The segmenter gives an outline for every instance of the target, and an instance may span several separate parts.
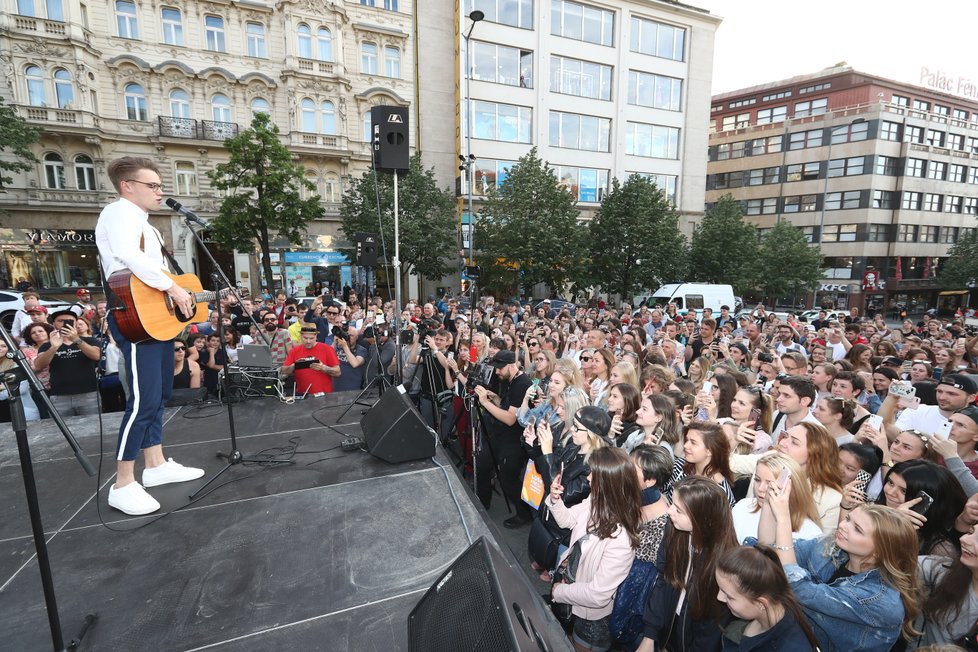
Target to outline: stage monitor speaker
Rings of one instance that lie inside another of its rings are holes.
[[[413,652],[444,652],[464,650],[468,652],[539,651],[572,650],[566,635],[540,598],[506,561],[500,552],[482,536],[461,554],[424,595],[408,616],[409,649]]]
[[[378,252],[377,245],[378,235],[373,233],[368,233],[358,232],[356,235],[356,265],[364,267],[376,267],[378,262]]]
[[[402,384],[385,392],[380,399],[362,418],[360,422],[368,452],[378,458],[392,464],[433,457],[435,453],[435,434],[426,424],[408,396]]]
[[[409,148],[409,116],[407,107],[387,106],[373,106],[371,110],[371,129],[375,166],[377,170],[392,172],[405,172],[409,170],[410,155]]]

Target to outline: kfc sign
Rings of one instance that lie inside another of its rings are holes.
[[[876,291],[880,289],[880,279],[878,273],[872,270],[869,270],[864,273],[862,285],[863,291]]]
[[[848,293],[850,288],[848,284],[821,284],[819,292],[829,292],[844,293]]]

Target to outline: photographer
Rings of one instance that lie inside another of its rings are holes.
[[[420,345],[420,340],[416,325],[407,319],[403,324],[403,330],[399,333],[398,354],[401,360],[402,372],[401,381],[415,405],[419,405],[420,383],[420,378],[417,374]],[[396,361],[392,359],[387,368],[387,373],[392,376],[396,375],[397,371]]]
[[[408,364],[418,364],[415,374],[420,375],[421,384],[419,402],[419,409],[427,424],[438,430],[446,417],[447,409],[451,404],[451,392],[446,381],[447,357],[448,348],[451,343],[451,335],[445,329],[439,329],[436,321],[424,319],[419,326],[419,338],[424,343],[419,349],[415,349],[412,357],[408,357]]]
[[[50,320],[54,328],[48,341],[40,346],[34,362],[35,371],[41,371],[50,368],[50,396],[55,407],[62,416],[98,415],[98,387],[96,377],[96,369],[101,353],[97,340],[93,338],[80,336],[76,328],[76,315],[68,309],[52,313]]]
[[[365,368],[364,364],[368,355],[366,347],[358,341],[358,332],[354,329],[344,330],[342,325],[334,327],[334,345],[340,364],[340,374],[334,381],[334,391],[361,390]]]
[[[496,369],[496,376],[502,383],[499,397],[481,385],[474,390],[484,411],[485,436],[477,461],[477,481],[476,492],[484,506],[488,509],[492,499],[491,480],[494,461],[497,466],[500,486],[505,495],[515,505],[516,515],[504,521],[506,528],[515,529],[532,522],[532,514],[528,505],[521,500],[522,474],[528,458],[521,444],[522,430],[517,421],[517,411],[523,402],[526,392],[532,384],[530,379],[522,372],[516,362],[516,356],[512,351],[501,350],[486,362]]]
[[[365,358],[364,375],[365,382],[369,384],[379,375],[383,374],[389,378],[391,374],[385,371],[394,363],[396,352],[395,342],[390,338],[386,323],[373,326],[369,326],[363,331],[360,341],[366,349],[367,353]]]
[[[334,346],[335,329],[338,325],[342,331],[342,321],[340,305],[332,301],[323,301],[323,297],[319,296],[314,301],[311,309],[307,311],[303,318],[306,324],[314,324],[317,329],[317,342]],[[322,313],[326,316],[316,316],[316,309],[322,306]]]

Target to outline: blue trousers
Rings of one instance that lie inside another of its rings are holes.
[[[124,337],[118,328],[114,316],[110,313],[108,321],[112,335],[123,354],[128,393],[117,446],[117,461],[135,461],[139,451],[162,443],[162,425],[165,405],[172,395],[174,358],[173,341],[149,341],[133,343]]]

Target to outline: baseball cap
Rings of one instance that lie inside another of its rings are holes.
[[[516,362],[516,356],[514,352],[509,350],[499,350],[493,357],[486,361],[486,363],[493,367],[498,369],[514,363]]]
[[[573,419],[578,422],[584,427],[596,435],[603,438],[607,438],[610,431],[611,423],[611,419],[606,411],[596,406],[584,406],[578,410]]]
[[[37,305],[26,309],[26,313],[34,313],[47,314],[48,312],[47,308],[41,305]]]
[[[83,288],[81,288],[76,291],[76,296],[82,296],[90,294],[90,290]]]
[[[947,385],[965,391],[968,395],[978,393],[978,383],[972,375],[961,373],[955,373],[943,377],[938,385]]]

